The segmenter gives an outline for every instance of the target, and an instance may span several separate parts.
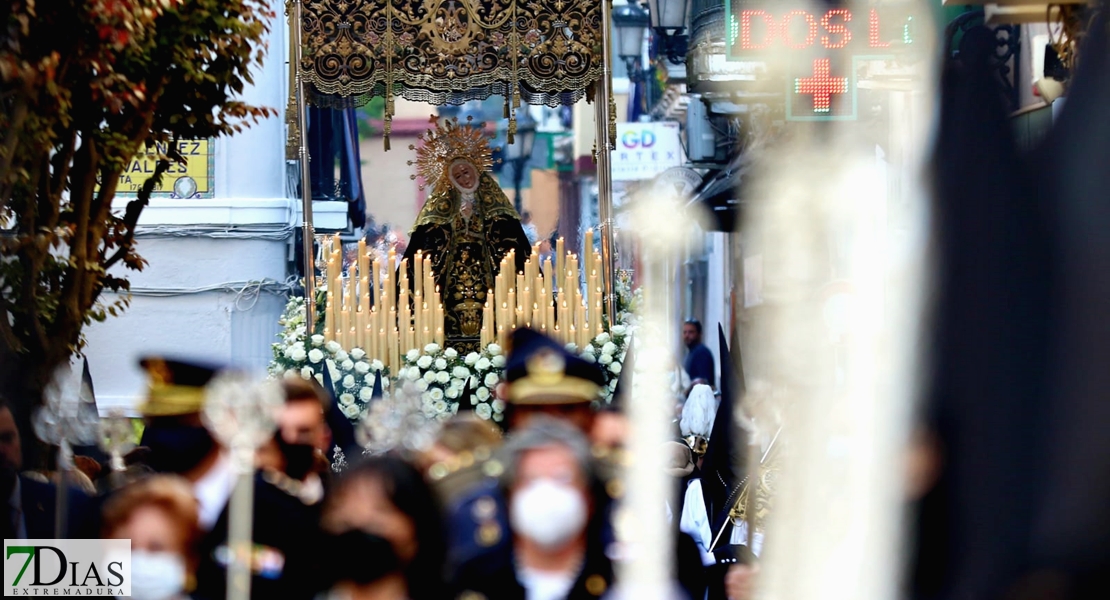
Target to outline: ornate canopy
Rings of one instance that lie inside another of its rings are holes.
[[[501,94],[515,109],[522,102],[554,106],[573,103],[590,92],[602,73],[602,3],[598,0],[302,0],[300,74],[309,87],[310,102],[318,105],[337,107],[357,106],[378,95],[387,97],[386,123],[389,127],[393,96],[436,104],[455,104]]]

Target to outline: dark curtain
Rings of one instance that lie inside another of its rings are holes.
[[[308,145],[311,159],[310,166],[312,199],[319,201],[344,201],[348,203],[348,215],[354,227],[359,228],[365,225],[366,204],[361,179],[361,163],[357,122],[358,116],[356,108],[334,109],[309,106],[308,111],[309,128]],[[337,178],[336,165],[339,173]]]

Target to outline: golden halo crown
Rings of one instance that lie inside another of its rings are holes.
[[[416,174],[411,175],[411,179],[422,178],[421,189],[430,186],[439,187],[447,183],[447,170],[449,165],[457,159],[464,159],[475,165],[480,173],[488,171],[493,165],[492,152],[489,141],[483,130],[470,124],[472,117],[468,117],[466,125],[461,125],[457,118],[441,119],[433,115],[428,122],[437,124],[435,129],[429,129],[420,138],[423,143],[418,147],[414,145],[409,146],[410,150],[416,150],[416,161],[408,161],[409,166],[416,164]]]

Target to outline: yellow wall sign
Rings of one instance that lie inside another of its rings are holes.
[[[214,139],[182,140],[178,142],[180,153],[188,161],[184,164],[172,163],[152,193],[152,197],[189,198],[212,198],[214,193]],[[157,163],[158,153],[153,150],[136,156],[121,174],[117,190],[118,195],[136,195],[143,185],[153,174]]]

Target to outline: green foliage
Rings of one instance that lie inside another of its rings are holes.
[[[119,269],[141,270],[146,263],[134,250],[134,229],[151,193],[172,162],[182,161],[175,141],[229,135],[276,113],[270,109],[251,106],[237,99],[263,58],[265,37],[275,16],[268,0],[10,0],[0,6],[0,208],[0,227],[10,230],[0,236],[0,355],[17,356],[22,364],[34,366],[35,373],[25,373],[32,390],[41,388],[52,370],[82,348],[82,327],[126,309],[129,284]],[[153,176],[121,213],[112,206],[120,175],[136,154],[154,148],[160,158]],[[104,290],[120,293],[116,300],[100,300]]]

